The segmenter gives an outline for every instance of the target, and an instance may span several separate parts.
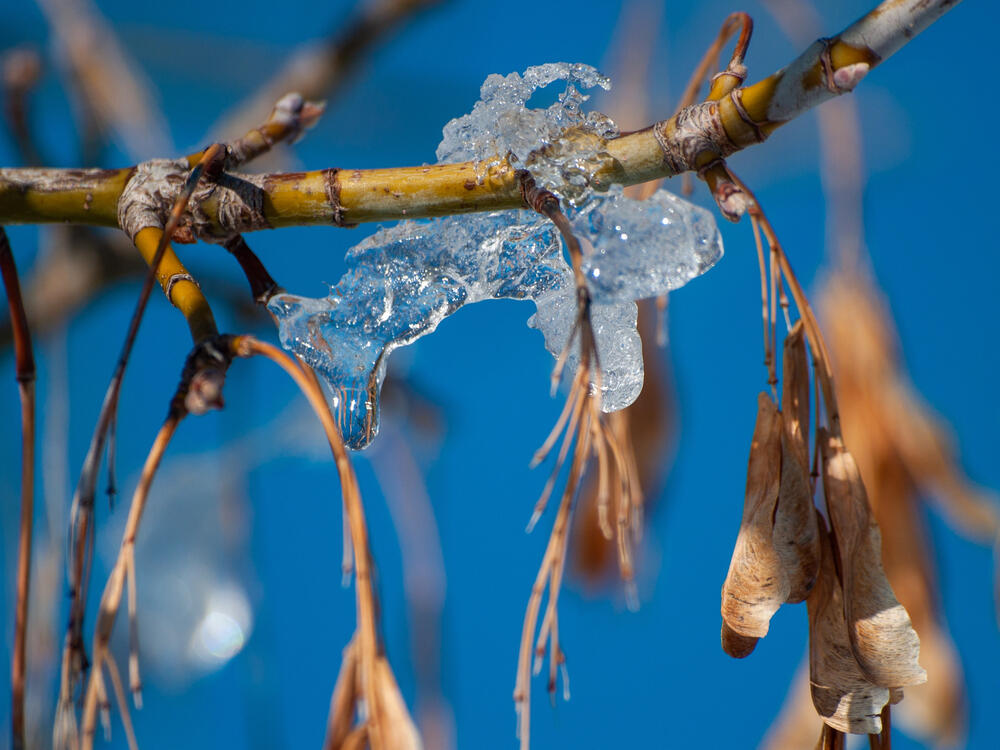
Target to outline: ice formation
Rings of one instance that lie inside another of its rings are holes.
[[[268,305],[278,320],[283,345],[304,358],[327,380],[335,413],[348,446],[362,449],[377,432],[380,390],[389,353],[434,330],[441,321],[464,304],[496,298],[532,299],[537,309],[528,324],[542,331],[547,349],[558,356],[567,341],[576,311],[572,272],[564,257],[560,237],[548,220],[530,211],[508,211],[405,222],[380,230],[347,252],[347,272],[323,299],[284,294],[275,296]],[[587,65],[556,63],[530,68],[523,75],[489,76],[471,113],[447,123],[437,154],[439,161],[510,159],[531,171],[536,180],[564,198],[565,209],[585,250],[584,269],[592,295],[592,318],[602,372],[602,407],[606,412],[624,408],[638,396],[643,378],[641,347],[636,328],[636,299],[664,294],[706,271],[722,256],[722,244],[712,214],[661,189],[642,203],[626,197],[619,186],[600,194],[589,189],[589,177],[604,158],[603,141],[618,132],[608,117],[580,109],[586,98],[578,88],[608,87],[608,81]],[[535,90],[559,80],[567,81],[565,92],[547,109],[532,109],[524,106]],[[576,365],[572,355],[565,368],[570,374]]]

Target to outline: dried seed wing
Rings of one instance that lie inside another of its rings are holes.
[[[793,439],[785,432],[782,436],[782,468],[779,495],[774,520],[773,542],[784,567],[789,586],[789,593],[786,601],[790,603],[802,602],[807,597],[815,582],[820,562],[819,544],[808,461],[802,462]]]
[[[803,601],[811,590],[818,572],[820,555],[809,463],[809,448],[810,382],[802,320],[796,324],[786,338],[784,345],[782,411],[782,463],[779,495],[774,520],[774,544],[788,577],[790,590],[787,601],[793,603]]]
[[[781,461],[781,414],[768,395],[762,392],[758,400],[758,413],[750,453],[744,510],[741,525],[727,577],[722,590],[722,618],[731,630],[740,635],[757,638],[766,635],[771,617],[787,598],[789,590],[788,579],[773,543],[773,519],[779,490]]]
[[[871,512],[857,465],[838,437],[825,434],[820,441],[823,454],[823,478],[827,504],[835,537],[844,593],[845,614],[852,649],[862,671],[871,682],[884,687],[902,687],[926,682],[926,672],[918,664],[919,640],[906,611],[896,598],[885,575],[881,558],[881,535]]]
[[[843,594],[836,572],[833,549],[823,522],[820,518],[818,532],[821,545],[821,564],[815,586],[808,596],[810,689],[814,706],[827,725],[844,732],[862,734],[876,734],[881,732],[882,726],[880,716],[882,709],[889,701],[889,690],[871,683],[863,674],[854,656],[844,615]]]

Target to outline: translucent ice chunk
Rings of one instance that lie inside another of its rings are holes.
[[[543,332],[547,349],[556,356],[564,349],[576,312],[572,273],[562,254],[561,239],[547,219],[527,211],[511,211],[404,223],[379,231],[348,252],[346,273],[324,300],[285,294],[274,297],[269,306],[278,319],[282,344],[300,355],[323,375],[330,387],[332,403],[346,442],[353,448],[364,447],[378,430],[378,395],[390,351],[434,330],[441,320],[465,304],[491,298],[532,299],[538,309],[530,324]],[[709,213],[661,190],[645,203],[634,202],[617,190],[593,196],[580,211],[571,210],[571,221],[583,245],[593,249],[585,264],[593,297],[592,318],[602,370],[602,407],[608,412],[631,404],[641,390],[643,370],[634,299],[667,293],[708,269],[721,255],[723,246]],[[571,373],[578,358],[574,351],[566,366]]]
[[[644,202],[627,198],[621,186],[613,186],[602,199],[591,201],[574,217],[573,226],[578,237],[591,243],[585,250],[583,267],[592,291],[601,299],[632,300],[660,295],[683,285],[715,264],[723,252],[713,214],[664,190],[658,190]]]
[[[610,118],[598,112],[584,112],[580,107],[589,97],[579,92],[597,86],[608,90],[611,82],[594,68],[585,64],[551,63],[527,69],[524,74],[490,75],[481,87],[481,98],[470,113],[453,120],[444,127],[442,141],[437,150],[438,162],[480,160],[487,166],[509,155],[512,163],[527,167],[540,184],[572,200],[580,199],[594,173],[611,158],[605,151],[604,141],[618,134],[617,126]],[[536,90],[563,79],[566,83],[565,90],[551,106],[541,109],[526,108],[526,104]]]
[[[491,298],[532,299],[538,310],[529,323],[543,333],[547,349],[557,356],[564,348],[577,312],[572,272],[563,256],[560,236],[546,218],[522,210],[411,222],[380,230],[348,252],[346,273],[324,300],[281,294],[268,304],[278,320],[282,345],[300,355],[325,378],[345,442],[354,449],[366,446],[378,430],[379,394],[389,353],[435,329],[442,319],[465,304]],[[600,195],[589,188],[591,176],[607,156],[603,142],[617,133],[613,122],[598,113],[585,114],[579,106],[586,99],[577,88],[608,87],[608,81],[587,65],[557,63],[530,68],[523,75],[489,76],[472,112],[447,124],[437,154],[441,161],[502,158],[518,159],[536,180],[568,200],[567,213],[585,251],[584,269],[592,296],[591,314],[602,372],[602,408],[608,412],[628,406],[638,395],[643,379],[641,344],[636,329],[636,299],[664,294],[706,271],[722,256],[722,243],[711,214],[661,189],[645,202],[630,200],[619,187]],[[547,109],[529,109],[524,106],[536,89],[558,80],[568,81],[565,92]],[[579,359],[574,347],[564,370],[572,374]]]
[[[347,258],[348,270],[326,299],[312,299],[287,294],[275,296],[268,305],[278,319],[282,344],[300,355],[324,376],[331,390],[332,404],[346,442],[353,448],[365,447],[378,429],[377,401],[389,352],[434,330],[440,321],[464,304],[488,298],[530,298],[558,291],[570,277],[555,231],[542,217],[528,212],[503,212],[463,217],[450,217],[427,222],[406,222],[378,232],[349,251]]]

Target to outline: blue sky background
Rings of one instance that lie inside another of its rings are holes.
[[[760,355],[759,280],[749,226],[724,225],[726,255],[716,268],[670,297],[670,352],[678,391],[680,438],[671,475],[652,515],[640,562],[640,611],[629,614],[620,595],[589,592],[572,580],[564,590],[559,617],[573,688],[572,700],[549,709],[542,678],[534,682],[534,747],[749,746],[758,742],[776,714],[806,645],[805,608],[784,607],[749,660],[731,661],[719,648],[719,595],[739,523],[756,394],[766,383]],[[252,602],[253,630],[243,650],[219,670],[200,676],[168,657],[146,656],[146,706],[133,714],[142,747],[319,747],[341,650],[354,627],[353,593],[340,585],[340,498],[334,467],[291,385],[269,363],[239,363],[230,371],[225,412],[186,421],[170,450],[140,541],[139,582],[165,580],[188,563],[199,587],[230,580]],[[998,258],[993,230],[995,161],[985,129],[998,112],[982,82],[995,67],[990,3],[963,3],[875,72],[857,90],[867,167],[866,238],[876,272],[891,302],[913,384],[955,430],[969,476],[986,487],[1000,488],[995,446],[1000,406],[996,393]],[[442,623],[442,687],[453,710],[458,747],[514,747],[513,674],[524,608],[551,520],[526,537],[523,530],[546,474],[527,465],[562,406],[548,395],[549,358],[538,333],[524,326],[532,306],[505,300],[463,309],[415,347],[395,355],[409,381],[440,414],[437,428],[415,432],[387,411],[384,429],[408,431],[437,518],[448,584]],[[317,126],[295,149],[296,164],[304,168],[400,166],[432,161],[443,124],[472,108],[484,77],[554,60],[605,65],[621,8],[614,2],[448,2],[419,18],[363,64]],[[153,4],[103,0],[98,4],[155,87],[178,154],[202,144],[209,127],[301,42],[324,36],[353,5],[348,2],[216,3],[185,0]],[[68,425],[47,435],[56,459],[45,480],[68,502],[138,286],[123,284],[96,301],[58,337],[40,342],[40,398],[65,393]],[[1000,747],[993,706],[1000,691],[1000,646],[992,607],[992,552],[959,539],[938,516],[927,517],[944,607],[970,687],[970,748]],[[811,281],[823,261],[824,205],[819,176],[815,114],[782,128],[768,143],[731,158],[731,164],[757,192],[803,281]],[[126,498],[168,403],[190,342],[184,322],[159,294],[153,296],[125,382],[121,408],[119,470]],[[751,80],[766,76],[798,54],[760,5],[667,1],[651,67],[650,109],[665,117],[696,61],[729,11],[748,10],[757,21],[748,59]],[[247,238],[277,280],[293,292],[318,296],[341,275],[343,252],[372,229],[286,229]],[[397,540],[368,455],[355,462],[366,500],[378,566],[386,646],[404,692],[412,703],[415,687]],[[19,433],[12,358],[0,358],[0,500],[3,633],[11,641]],[[34,103],[46,147],[65,165],[76,165],[72,113],[51,69]],[[48,44],[45,23],[31,2],[0,1],[0,49],[16,43]],[[243,281],[234,263],[216,246],[179,247],[191,270]],[[825,31],[833,34],[866,10],[869,2],[846,0],[825,13]],[[39,232],[15,227],[9,233],[21,269],[34,262]],[[180,596],[147,616],[176,635]],[[97,558],[92,589],[102,589],[109,559]],[[60,422],[52,399],[40,408],[40,424]],[[0,165],[17,163],[10,143],[0,137]],[[7,679],[0,686],[0,721],[8,725]],[[220,328],[245,330],[218,308]],[[117,532],[112,530],[98,544],[114,551]],[[0,672],[9,673],[9,648],[0,652]],[[125,744],[115,715],[115,748]],[[264,320],[254,330],[275,340]],[[107,527],[121,524],[122,502]],[[900,749],[920,746],[899,737]]]

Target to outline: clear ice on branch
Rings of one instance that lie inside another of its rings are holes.
[[[531,299],[537,311],[527,323],[543,333],[546,347],[556,357],[563,350],[577,312],[572,270],[564,258],[560,236],[549,220],[533,212],[521,210],[456,216],[424,221],[406,221],[378,231],[347,252],[347,272],[323,299],[286,294],[274,296],[268,306],[278,320],[282,344],[308,362],[328,384],[333,411],[348,446],[363,449],[377,433],[380,391],[389,353],[433,331],[442,320],[467,303],[500,298]],[[592,297],[592,321],[602,373],[602,407],[606,412],[624,408],[640,394],[643,378],[641,344],[636,328],[636,299],[663,295],[705,272],[722,256],[722,241],[711,213],[661,189],[644,202],[627,198],[619,185],[602,194],[590,189],[590,176],[608,158],[603,141],[618,134],[609,117],[580,108],[587,98],[580,89],[609,86],[609,81],[588,65],[554,63],[530,68],[522,75],[490,75],[472,112],[448,123],[436,155],[441,163],[476,159],[486,165],[508,157],[515,166],[528,169],[540,184],[558,194],[585,252],[584,269]],[[566,81],[565,91],[547,108],[533,109],[526,106],[534,91],[557,81]],[[564,372],[573,373],[579,356],[572,351]]]

